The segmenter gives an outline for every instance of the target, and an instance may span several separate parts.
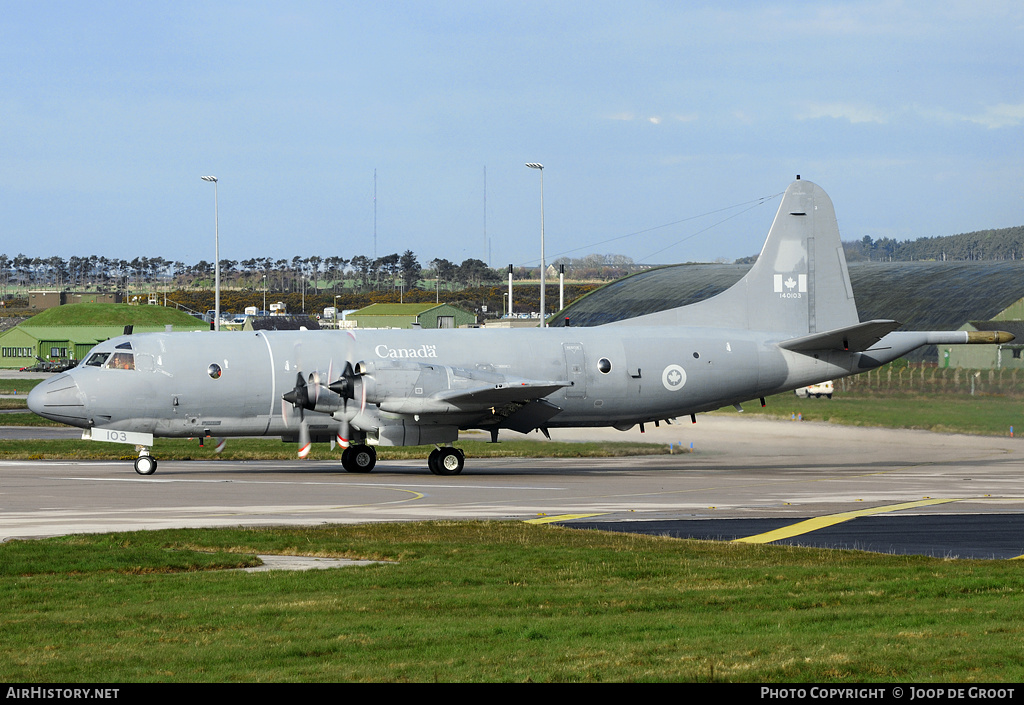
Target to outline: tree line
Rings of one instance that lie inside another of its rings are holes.
[[[844,243],[845,254],[850,261],[954,261],[977,260],[1011,260],[1024,259],[1024,225],[1010,228],[984,230],[947,236],[921,238],[900,242],[888,237],[877,239],[866,236],[858,241]]]
[[[507,269],[492,268],[479,259],[469,258],[458,264],[439,257],[422,266],[412,250],[373,258],[359,254],[349,258],[338,256],[318,256],[284,258],[256,257],[243,260],[221,259],[221,284],[224,289],[234,288],[283,292],[347,292],[410,291],[418,287],[454,290],[479,287],[505,280]],[[181,290],[212,288],[214,279],[214,264],[205,260],[190,264],[161,257],[136,257],[130,260],[95,255],[63,257],[29,257],[20,253],[13,257],[0,253],[0,284],[4,296],[12,289],[113,290],[157,288]],[[564,265],[572,278],[590,280],[610,280],[619,278],[639,269],[630,258],[620,255],[590,255],[577,259],[564,257],[555,260],[551,266]],[[513,274],[517,280],[539,278],[538,267],[516,267]]]
[[[947,236],[924,237],[913,240],[898,241],[888,237],[876,239],[866,235],[860,240],[843,242],[844,252],[848,261],[995,261],[1024,259],[1024,225],[1009,228],[984,230]],[[736,259],[736,264],[751,264],[757,259],[757,255]]]
[[[501,279],[501,274],[478,259],[467,259],[458,265],[445,259],[434,259],[425,269],[411,250],[375,258],[359,255],[348,258],[337,256],[317,256],[285,258],[256,257],[243,260],[221,259],[221,287],[256,289],[283,292],[308,290],[312,292],[350,290],[365,292],[387,290],[412,289],[425,278],[442,280],[446,286],[470,287]],[[0,282],[4,287],[51,288],[74,290],[160,287],[176,289],[209,288],[215,275],[213,262],[204,260],[191,264],[158,257],[139,257],[129,260],[93,255],[64,258],[57,256],[32,258],[20,253],[16,256],[0,255]]]

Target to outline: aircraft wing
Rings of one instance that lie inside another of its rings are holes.
[[[475,408],[484,408],[514,402],[524,402],[544,397],[561,388],[572,385],[567,381],[538,381],[522,380],[478,386],[466,389],[453,389],[435,393],[432,398],[464,409]]]
[[[892,320],[874,320],[820,333],[816,333],[787,340],[778,343],[779,347],[796,352],[806,352],[822,350],[839,350],[853,352],[865,352],[882,338],[900,326],[899,322]]]
[[[444,414],[490,410],[512,404],[525,404],[542,398],[573,383],[566,380],[534,380],[491,372],[403,361],[395,362],[378,362],[365,365],[366,371],[362,379],[366,387],[366,401],[377,404],[382,411],[405,414]]]

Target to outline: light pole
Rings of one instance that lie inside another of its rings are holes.
[[[528,168],[536,169],[540,171],[541,203],[541,249],[540,272],[540,328],[546,327],[545,312],[545,270],[546,266],[545,255],[544,226],[544,200],[543,177],[543,165],[538,163],[525,163]]]
[[[214,183],[215,189],[215,295],[215,308],[214,331],[220,331],[220,273],[219,250],[219,231],[218,198],[217,190],[218,180],[216,176],[201,176],[201,180]]]
[[[264,291],[263,294],[263,307],[260,315],[265,315],[266,307],[267,285],[267,276],[265,273],[263,276]]]

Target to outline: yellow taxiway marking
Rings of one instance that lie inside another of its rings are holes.
[[[602,515],[608,513],[575,514],[570,514],[546,516],[534,519],[526,520],[523,523],[539,524],[550,523],[574,519],[585,518]]]
[[[732,542],[743,543],[761,544],[789,538],[811,532],[860,517],[892,512],[924,506],[960,501],[956,499],[926,499],[917,501],[840,513],[806,520],[795,524],[768,532],[744,538],[736,539]]]

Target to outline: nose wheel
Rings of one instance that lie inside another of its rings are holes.
[[[135,471],[140,475],[146,476],[151,475],[157,471],[157,460],[149,455],[148,449],[143,448],[140,451],[139,457],[135,460],[134,465]]]

